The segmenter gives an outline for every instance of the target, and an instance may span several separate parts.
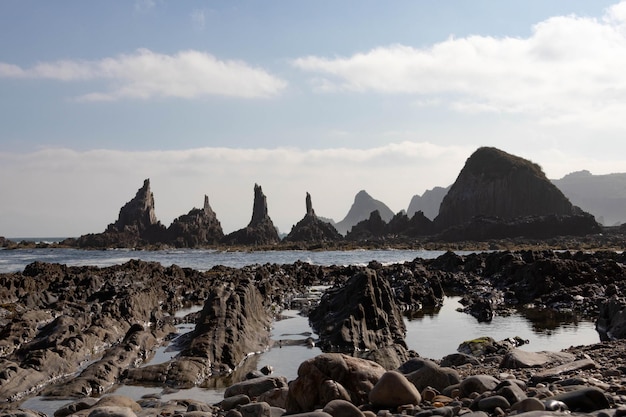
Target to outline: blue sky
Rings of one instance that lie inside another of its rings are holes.
[[[261,184],[268,198],[270,216],[284,233],[304,215],[304,193],[310,191],[317,214],[341,220],[361,188],[397,211],[407,208],[411,197],[433,187],[451,185],[468,156],[479,146],[494,146],[538,163],[551,179],[585,168],[596,174],[626,171],[626,125],[622,122],[626,101],[626,4],[613,1],[408,1],[282,2],[144,0],[99,2],[6,0],[0,3],[0,190],[0,236],[72,236],[104,230],[147,177],[151,179],[158,216],[164,224],[198,206],[206,193],[226,232],[245,226],[250,219],[254,183]]]

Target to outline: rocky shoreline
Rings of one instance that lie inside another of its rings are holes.
[[[626,253],[608,251],[586,252],[520,250],[476,253],[462,256],[449,251],[438,258],[386,265],[373,261],[367,266],[318,266],[305,263],[254,265],[242,268],[215,267],[205,272],[135,260],[109,268],[79,267],[34,262],[19,273],[0,274],[0,416],[41,415],[18,407],[24,399],[37,394],[49,398],[72,398],[76,401],[54,415],[100,415],[262,416],[305,413],[312,416],[349,416],[402,414],[480,417],[527,413],[528,417],[570,412],[626,415],[626,352],[622,339],[626,336]],[[550,311],[569,311],[595,320],[605,342],[550,353],[530,354],[505,341],[475,340],[471,349],[433,362],[406,348],[401,310],[439,305],[448,294],[462,295],[465,312],[486,321],[511,309],[530,305]],[[304,306],[319,339],[315,341],[326,353],[302,363],[296,380],[254,372],[236,377],[249,354],[265,350],[269,344],[270,321],[297,300]],[[119,383],[158,386],[166,389],[190,387],[221,378],[228,380],[227,398],[220,404],[148,398],[137,401],[106,394]],[[184,319],[196,324],[189,336],[177,341],[179,354],[165,363],[143,366],[157,348],[172,338],[179,319],[174,312],[191,305],[203,305],[201,311]],[[302,304],[302,297],[313,284],[331,287],[318,302]]]

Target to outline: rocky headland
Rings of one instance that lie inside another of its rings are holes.
[[[21,272],[0,275],[0,384],[1,416],[33,416],[38,412],[19,410],[21,400],[36,394],[51,398],[71,398],[75,401],[54,415],[168,415],[197,416],[201,415],[260,416],[305,413],[310,416],[393,414],[482,417],[524,414],[528,417],[566,413],[618,416],[626,413],[626,297],[626,254],[617,252],[505,251],[460,255],[449,252],[435,259],[422,259],[386,266],[373,261],[367,266],[316,266],[305,263],[254,265],[238,269],[219,266],[205,272],[139,261],[103,268],[69,266],[34,262]],[[549,311],[565,311],[595,320],[603,342],[559,352],[532,353],[518,350],[516,340],[495,341],[480,337],[459,346],[459,352],[434,361],[406,348],[402,311],[440,305],[445,295],[461,295],[465,312],[484,321],[522,306]],[[326,353],[301,363],[296,380],[252,372],[253,380],[241,373],[248,355],[270,347],[269,330],[272,319],[314,284],[330,287],[317,304],[305,309],[318,336],[315,342]],[[169,389],[207,384],[229,386],[221,404],[151,398],[136,401],[108,394],[119,383],[149,385]],[[170,342],[179,319],[195,323],[195,329],[176,342],[177,355],[165,363],[145,366],[157,347]],[[181,318],[175,312],[190,305],[202,305],[201,311]]]

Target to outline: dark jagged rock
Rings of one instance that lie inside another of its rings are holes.
[[[395,215],[392,210],[382,202],[372,198],[366,191],[363,190],[358,192],[350,209],[346,217],[335,225],[336,228],[340,233],[345,234],[355,225],[359,222],[368,218],[373,211],[378,210],[381,218],[387,222]]]
[[[400,310],[394,300],[393,293],[388,281],[379,275],[375,270],[367,268],[351,277],[342,287],[334,288],[327,291],[309,317],[312,327],[320,337],[320,347],[325,351],[351,352],[366,350],[376,350],[387,346],[399,344],[405,347],[404,340],[406,330]]]
[[[221,225],[215,213],[210,206],[208,196],[205,195],[203,209],[194,208],[190,212],[175,219],[168,229],[168,241],[175,246],[180,247],[199,247],[218,244],[224,236]]]
[[[230,245],[272,245],[277,244],[280,240],[278,233],[271,219],[268,214],[267,200],[262,191],[261,186],[255,184],[254,191],[254,199],[252,219],[246,228],[240,229],[225,236],[221,242]]]
[[[104,232],[99,234],[88,234],[75,239],[70,239],[62,242],[71,246],[104,248],[111,247],[135,247],[166,242],[167,238],[167,230],[157,219],[155,212],[154,197],[150,189],[150,181],[146,178],[143,185],[137,192],[134,198],[124,205],[120,210],[118,220],[110,224]]]
[[[601,303],[599,307],[600,309],[596,324],[596,328],[599,333],[602,340],[609,340],[626,339],[626,301],[617,295],[617,287],[613,286],[609,292],[613,294],[609,298]]]
[[[573,205],[554,184],[549,181],[539,166],[529,161],[494,148],[484,147],[479,149],[469,157],[455,182],[441,203],[440,212],[434,222],[437,229],[441,231],[452,228],[443,238],[447,240],[476,240],[517,236],[546,237],[561,235],[578,235],[599,232],[599,226],[592,217]]]
[[[305,217],[294,226],[289,234],[284,238],[284,242],[325,242],[342,240],[343,238],[332,225],[324,221],[317,217],[313,208],[310,195],[307,191],[306,196],[306,212]]]
[[[376,210],[370,214],[369,218],[360,222],[351,229],[346,236],[346,240],[357,241],[365,241],[370,240],[396,238],[400,236],[409,237],[425,236],[430,234],[434,231],[432,221],[425,217],[421,211],[415,213],[411,220],[403,211],[397,214],[387,223],[381,218],[380,213]]]

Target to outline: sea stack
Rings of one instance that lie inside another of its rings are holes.
[[[581,235],[598,232],[599,226],[591,215],[574,206],[554,184],[548,180],[540,167],[532,162],[492,147],[481,147],[471,155],[441,204],[439,214],[434,221],[436,229],[445,233],[447,240],[478,240],[521,236],[543,238],[560,235]]]
[[[210,246],[218,244],[224,236],[223,230],[215,212],[214,212],[209,203],[209,198],[205,194],[204,199],[204,204],[202,209],[193,208],[190,212],[175,219],[168,229],[169,242],[177,247],[195,247]]]
[[[286,242],[301,242],[318,243],[341,240],[342,238],[341,234],[337,231],[333,225],[324,221],[317,217],[313,208],[310,194],[307,191],[305,201],[306,209],[306,213],[303,219],[293,226],[291,231],[284,240]]]
[[[231,245],[273,245],[279,243],[280,239],[277,231],[271,219],[268,214],[267,200],[260,185],[255,184],[254,189],[254,198],[252,219],[246,228],[240,229],[224,237],[223,243]]]

